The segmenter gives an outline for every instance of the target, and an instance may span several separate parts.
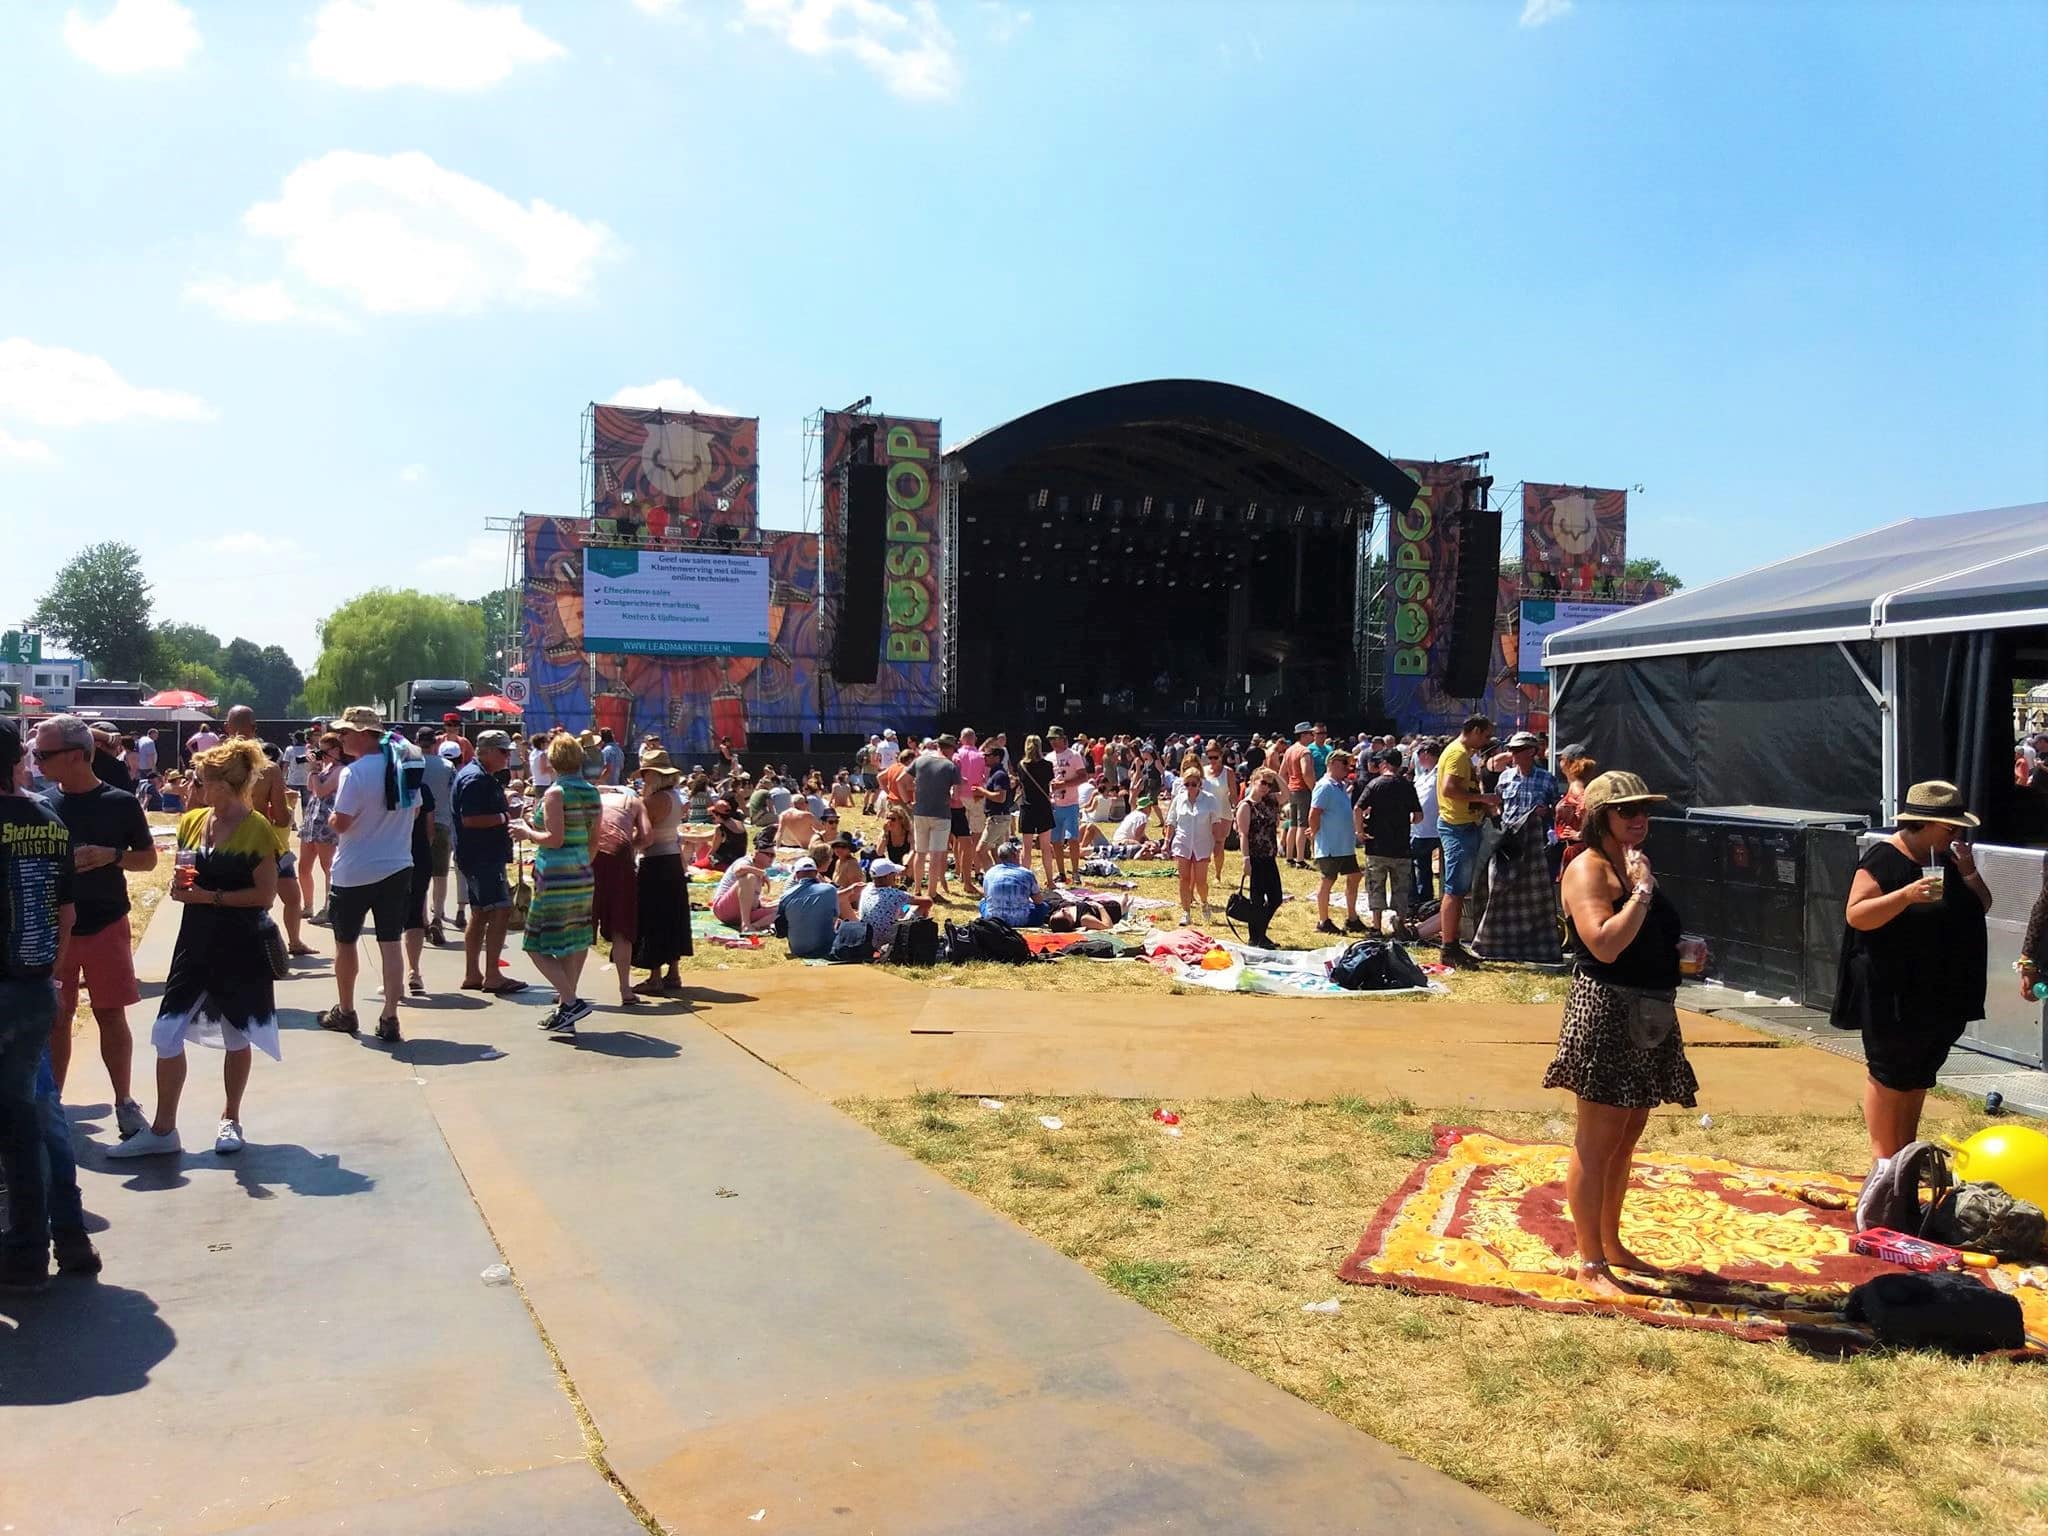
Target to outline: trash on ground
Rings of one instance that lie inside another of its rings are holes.
[[[501,1263],[490,1265],[481,1271],[480,1278],[486,1286],[501,1286],[509,1284],[512,1279],[512,1273],[508,1266]]]
[[[1340,1301],[1333,1299],[1306,1303],[1302,1308],[1303,1312],[1318,1314],[1337,1314],[1340,1309]]]
[[[979,1101],[983,1108],[994,1111],[1002,1110],[1005,1106],[1004,1101],[983,1097]]]
[[[1058,1116],[1039,1116],[1038,1121],[1045,1129],[1057,1131],[1063,1128],[1063,1122]]]

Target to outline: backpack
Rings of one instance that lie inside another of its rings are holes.
[[[936,964],[940,956],[940,931],[937,923],[927,917],[906,915],[899,921],[891,942],[888,957],[889,963],[927,968]]]
[[[1857,1231],[1885,1228],[1913,1235],[1932,1235],[1923,1231],[1927,1212],[1920,1193],[1923,1182],[1938,1192],[1948,1190],[1954,1183],[1945,1151],[1935,1143],[1918,1140],[1901,1149],[1881,1172],[1872,1172],[1855,1204]]]
[[[2015,1197],[1993,1182],[1966,1182],[1938,1192],[1927,1209],[1922,1236],[1959,1248],[1992,1254],[2000,1260],[2030,1262],[2041,1253],[2048,1221],[2040,1207]]]
[[[1843,1314],[1852,1321],[1868,1323],[1879,1345],[1907,1348],[1931,1348],[1959,1356],[1973,1356],[2000,1349],[2020,1349],[2026,1344],[2023,1313],[2017,1298],[1994,1289],[1967,1272],[1939,1271],[1928,1273],[1886,1273],[1855,1287],[1847,1299]]]
[[[1339,987],[1348,990],[1395,990],[1428,987],[1428,977],[1399,944],[1381,939],[1366,938],[1355,942],[1331,965],[1330,980]]]
[[[951,962],[984,961],[1000,963],[1028,963],[1034,959],[1028,943],[1017,929],[1001,919],[976,917],[963,926],[948,921],[945,926],[945,957]]]
[[[871,923],[861,919],[849,919],[838,923],[827,958],[831,963],[864,963],[873,960],[875,946]]]

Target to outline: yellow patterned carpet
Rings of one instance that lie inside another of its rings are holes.
[[[1625,1243],[1664,1274],[1616,1277],[1631,1293],[1619,1301],[1588,1289],[1575,1279],[1571,1221],[1563,1190],[1569,1147],[1507,1140],[1476,1129],[1439,1128],[1437,1148],[1384,1204],[1339,1274],[1348,1281],[1555,1311],[1603,1311],[1666,1326],[1714,1329],[1753,1339],[1787,1336],[1830,1349],[1857,1349],[1872,1342],[1866,1329],[1843,1318],[1839,1310],[1853,1286],[1895,1267],[1848,1251],[1858,1181],[1831,1173],[1764,1169],[1709,1157],[1667,1155],[1636,1160],[1621,1228]],[[2048,1337],[2048,1292],[2011,1285],[2019,1265],[1984,1274],[2020,1298],[2030,1336]]]

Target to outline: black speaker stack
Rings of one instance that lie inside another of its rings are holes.
[[[1451,526],[1455,541],[1455,573],[1451,619],[1443,650],[1442,690],[1453,699],[1473,699],[1487,693],[1497,604],[1503,513],[1486,505],[1489,480],[1467,481]]]
[[[831,667],[834,681],[842,685],[875,683],[878,674],[884,601],[884,566],[887,512],[886,465],[859,461],[845,467],[843,579]]]

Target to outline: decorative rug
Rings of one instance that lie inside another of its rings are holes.
[[[1622,1238],[1636,1254],[1665,1273],[1615,1276],[1631,1294],[1619,1301],[1588,1290],[1574,1276],[1572,1225],[1564,1194],[1568,1146],[1518,1142],[1475,1129],[1439,1128],[1436,1153],[1423,1161],[1385,1203],[1338,1274],[1345,1281],[1560,1312],[1606,1312],[1657,1325],[1717,1330],[1752,1340],[1786,1337],[1833,1350],[1860,1349],[1873,1342],[1867,1330],[1842,1318],[1839,1310],[1853,1286],[1896,1267],[1848,1249],[1859,1181],[1831,1173],[1764,1169],[1706,1156],[1637,1155],[1623,1215]],[[2011,1285],[2022,1266],[2007,1265],[1985,1276],[2020,1299],[2029,1335],[2048,1336],[2048,1292]]]

